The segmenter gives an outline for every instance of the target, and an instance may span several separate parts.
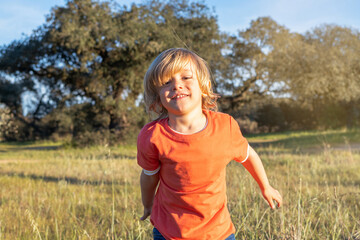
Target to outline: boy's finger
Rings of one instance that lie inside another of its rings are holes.
[[[151,213],[148,211],[144,211],[144,212],[143,216],[139,219],[143,221],[149,216],[150,216]]]
[[[279,192],[276,190],[277,195],[276,198],[274,198],[277,203],[278,203],[278,207],[280,207],[282,204],[282,198]]]
[[[266,199],[270,207],[273,209],[275,208],[273,201],[273,200],[271,197],[270,199]]]

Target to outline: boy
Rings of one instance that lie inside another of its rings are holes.
[[[212,91],[209,69],[205,61],[193,52],[185,49],[168,49],[160,54],[149,67],[144,79],[144,98],[148,110],[160,114],[158,119],[144,126],[138,137],[138,164],[143,168],[140,179],[144,215],[140,219],[144,220],[151,215],[150,221],[154,226],[154,239],[235,239],[234,235],[235,229],[231,221],[227,206],[225,177],[227,164],[232,160],[241,162],[258,183],[264,198],[269,204],[271,208],[275,208],[274,199],[280,208],[282,199],[278,191],[271,187],[260,159],[242,135],[237,122],[230,116],[223,113],[215,112],[217,96]]]

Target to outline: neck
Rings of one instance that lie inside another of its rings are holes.
[[[195,133],[200,131],[205,127],[207,119],[202,110],[199,112],[195,112],[190,114],[184,115],[175,115],[169,114],[169,127],[178,132],[186,134],[190,134]]]

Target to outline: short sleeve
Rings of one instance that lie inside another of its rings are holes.
[[[230,121],[231,137],[231,142],[233,153],[233,159],[238,162],[242,163],[246,161],[249,155],[249,145],[247,140],[242,134],[239,126],[235,119],[232,116]]]
[[[137,141],[137,161],[138,165],[142,167],[144,170],[151,171],[157,170],[160,166],[159,157],[158,151],[155,145],[156,144],[151,143],[151,140],[152,132],[148,130],[144,127],[140,133],[139,133]]]

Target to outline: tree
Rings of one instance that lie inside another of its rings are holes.
[[[274,54],[277,58],[273,64],[279,65],[274,69],[272,78],[281,79],[287,86],[292,95],[302,101],[310,102],[317,101],[354,101],[359,99],[360,93],[360,32],[347,28],[334,25],[324,25],[307,32],[304,36],[298,35],[287,41],[279,41],[276,50]]]
[[[276,87],[277,79],[269,77],[269,67],[268,62],[278,38],[288,38],[290,34],[286,28],[278,24],[269,17],[262,17],[250,22],[250,27],[243,31],[239,31],[238,35],[227,39],[230,47],[225,56],[228,68],[222,72],[222,77],[217,86],[217,89],[223,96],[221,100],[223,110],[230,112],[236,112],[243,107],[244,103],[248,103],[252,100],[257,99],[265,95],[282,90]]]
[[[35,111],[33,112],[31,117],[25,116],[23,114],[23,106],[21,96],[24,92],[35,92],[34,87],[32,82],[25,79],[16,82],[8,80],[6,77],[0,77],[0,103],[5,106],[6,111],[10,112],[7,114],[11,116],[11,120],[8,124],[4,124],[5,127],[9,125],[13,126],[3,131],[4,138],[8,140],[27,140],[39,137],[43,137],[44,130],[38,123],[40,120],[42,108],[42,99],[40,98],[36,107]],[[14,131],[8,129],[16,129]]]
[[[270,77],[282,82],[285,90],[290,94],[292,98],[303,104],[303,107],[307,107],[312,114],[312,118],[316,120],[317,127],[337,127],[346,125],[351,126],[357,123],[354,121],[360,109],[356,107],[357,103],[360,99],[360,35],[359,31],[349,28],[332,25],[324,25],[317,27],[303,35],[297,34],[292,34],[290,38],[277,40],[275,47],[272,53],[273,58],[268,63],[271,72]]]
[[[129,8],[108,2],[99,2],[88,0],[73,0],[67,2],[66,7],[55,7],[47,19],[47,23],[37,29],[30,37],[23,41],[16,41],[1,50],[0,71],[13,76],[20,82],[37,83],[42,89],[46,89],[46,93],[38,102],[39,106],[48,106],[47,111],[43,111],[43,116],[49,114],[55,109],[73,108],[82,113],[73,116],[73,134],[75,138],[85,132],[97,131],[114,133],[120,136],[137,124],[142,123],[145,116],[141,103],[142,95],[142,83],[145,72],[151,61],[162,51],[171,47],[187,47],[197,52],[212,64],[221,54],[221,42],[216,18],[203,3],[182,0],[169,2],[153,1],[138,5],[134,4]]]

